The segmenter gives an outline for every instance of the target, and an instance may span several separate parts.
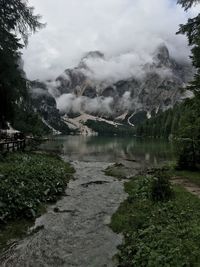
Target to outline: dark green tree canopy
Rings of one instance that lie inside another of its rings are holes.
[[[194,18],[190,18],[186,25],[181,25],[178,33],[184,34],[187,36],[189,45],[192,47],[192,54],[191,58],[196,69],[196,73],[193,81],[188,88],[193,90],[195,94],[193,98],[187,99],[182,104],[176,104],[173,108],[162,113],[159,113],[137,126],[136,131],[137,135],[144,136],[172,138],[176,141],[178,155],[178,168],[185,169],[194,170],[198,168],[200,169],[200,13]],[[186,10],[194,4],[200,3],[200,0],[179,0],[178,3],[182,5]]]
[[[194,65],[196,69],[196,73],[193,81],[189,87],[192,90],[196,93],[200,93],[200,14],[197,15],[197,16],[193,18],[189,18],[187,24],[183,25],[180,25],[180,30],[179,28],[178,34],[184,34],[187,36],[189,45],[192,46],[191,53],[192,51],[192,55],[191,57]],[[200,0],[179,0],[178,3],[182,5],[186,10],[192,6],[194,4],[200,3]]]
[[[192,5],[199,3],[200,3],[200,0],[178,0],[178,4],[182,5],[183,9],[184,7],[186,11],[187,10],[192,7]]]
[[[28,7],[28,0],[0,0],[0,129],[2,126],[4,121],[12,119],[14,106],[18,103],[20,99],[24,98],[27,92],[27,83],[25,78],[23,72],[20,67],[21,55],[20,51],[27,43],[29,35],[44,26],[44,24],[40,23],[40,15],[34,15],[34,11],[33,7]]]
[[[11,32],[11,31],[15,33],[15,35],[20,36],[23,40],[26,44],[27,43],[28,37],[31,33],[44,26],[45,25],[39,22],[40,18],[40,15],[34,15],[34,8],[28,6],[28,1],[26,0],[0,0],[0,23],[1,27],[4,31]]]

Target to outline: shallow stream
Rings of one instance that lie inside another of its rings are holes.
[[[41,148],[47,150],[56,152],[62,155],[63,159],[72,163],[76,170],[73,180],[70,181],[64,197],[54,205],[49,206],[46,213],[37,219],[34,227],[40,230],[18,242],[8,250],[1,257],[0,266],[15,267],[37,267],[50,266],[55,267],[64,266],[69,267],[73,266],[84,267],[105,267],[116,266],[114,256],[117,252],[117,246],[122,243],[122,236],[113,233],[109,226],[111,217],[126,197],[123,187],[123,182],[111,177],[105,176],[103,170],[110,164],[115,162],[122,163],[130,169],[130,175],[136,174],[140,168],[149,165],[155,165],[174,159],[173,150],[169,143],[159,142],[152,143],[144,141],[124,138],[79,137],[75,136],[69,136],[67,137],[60,137],[56,140],[46,142]]]

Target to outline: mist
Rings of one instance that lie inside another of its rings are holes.
[[[97,79],[101,79],[106,76],[113,79],[116,75],[129,76],[133,70],[137,73],[141,74],[139,67],[142,64],[151,62],[153,51],[162,43],[166,44],[172,56],[179,60],[184,61],[188,61],[189,51],[186,38],[181,35],[176,35],[180,23],[186,22],[187,18],[192,16],[197,13],[198,6],[186,14],[181,7],[176,5],[176,1],[168,0],[85,0],[45,0],[41,1],[37,0],[31,0],[30,3],[35,7],[37,12],[43,15],[43,21],[47,23],[47,27],[34,35],[30,38],[28,47],[24,51],[25,70],[29,79],[53,79],[63,72],[67,68],[71,68],[77,65],[84,54],[89,51],[98,50],[105,54],[107,65],[102,62],[87,62],[93,70],[94,75],[101,72],[103,77],[98,76]]]
[[[151,52],[146,52],[146,51],[142,54],[131,52],[133,53],[129,53],[123,54],[119,56],[107,58],[102,58],[98,57],[96,58],[90,57],[83,60],[84,64],[87,67],[80,69],[84,74],[92,80],[98,82],[107,82],[107,84],[112,84],[117,82],[120,80],[125,80],[133,77],[138,80],[142,80],[146,75],[147,71],[152,71],[152,64],[157,62],[154,57],[158,47],[162,45],[163,47],[166,44],[159,44],[156,49]],[[167,67],[163,66],[163,67],[159,66],[159,68],[154,67],[154,72],[158,72],[159,76],[165,77],[169,77],[172,75],[171,70]],[[189,63],[189,61],[185,60],[187,61],[183,63]]]
[[[93,99],[86,97],[80,96],[82,97],[77,97],[73,94],[64,94],[62,95],[56,99],[57,104],[57,108],[59,109],[61,113],[65,114],[76,113],[74,114],[81,113],[88,113],[99,114],[110,115],[112,114],[112,110],[113,98],[111,97],[103,98],[105,97],[97,97]]]

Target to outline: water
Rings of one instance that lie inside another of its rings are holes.
[[[69,267],[73,266],[84,267],[113,267],[118,265],[112,258],[117,252],[117,246],[122,243],[122,236],[113,233],[109,226],[110,221],[112,214],[116,211],[120,204],[127,197],[123,189],[123,182],[111,177],[105,176],[103,171],[110,163],[121,162],[131,170],[131,174],[137,173],[138,169],[148,165],[156,165],[174,159],[173,147],[168,143],[156,141],[145,141],[128,138],[118,138],[69,136],[67,137],[60,137],[53,141],[49,141],[42,145],[41,148],[50,151],[55,151],[62,155],[63,159],[67,161],[71,161],[76,170],[75,179],[70,181],[64,197],[54,205],[49,207],[46,213],[36,220],[35,227],[39,227],[40,230],[18,242],[15,246],[9,249],[4,255],[0,257],[0,266],[15,267],[37,267],[50,266],[55,267],[64,266]]]
[[[62,136],[53,141],[48,141],[44,143],[41,147],[43,149],[60,153],[64,155],[67,160],[72,161],[76,160],[85,161],[95,161],[114,162],[126,160],[136,160],[142,164],[153,165],[157,165],[164,162],[173,161],[175,158],[174,149],[172,144],[164,140],[147,139],[143,139],[127,137],[101,137],[93,136],[95,137],[75,136]]]

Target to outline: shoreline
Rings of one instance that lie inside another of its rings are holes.
[[[186,187],[184,183],[186,178],[182,181],[180,177],[182,175],[183,180],[183,173],[179,172],[179,185],[172,175],[175,173],[177,179],[177,171],[160,169],[154,169],[134,176],[123,185],[127,194],[128,192],[128,197],[120,206],[116,213],[112,216],[112,220],[110,226],[113,231],[124,235],[124,243],[118,247],[119,251],[116,256],[119,262],[118,267],[141,266],[182,266],[183,263],[192,265],[200,263],[199,252],[200,245],[198,241],[198,236],[200,235],[200,231],[198,226],[200,222],[199,214],[200,210],[200,187],[198,183],[194,184],[187,180]],[[121,179],[123,176],[118,170],[116,165],[107,169],[107,174]],[[192,182],[197,181],[198,174],[200,179],[200,172],[191,173],[195,178],[191,177]],[[173,192],[166,199],[158,200],[161,196],[169,194],[169,192]],[[160,183],[155,190],[155,178]],[[159,177],[169,177],[173,180],[164,179]],[[161,181],[166,181],[163,185]]]
[[[14,238],[25,236],[28,228],[32,225],[36,218],[43,213],[47,204],[55,203],[58,200],[65,194],[65,190],[75,171],[73,167],[68,163],[64,162],[61,157],[47,153],[25,152],[14,152],[16,153],[11,153],[1,158],[0,165],[0,228],[1,232],[0,239],[0,250],[3,251],[3,247],[7,247],[6,243]]]

